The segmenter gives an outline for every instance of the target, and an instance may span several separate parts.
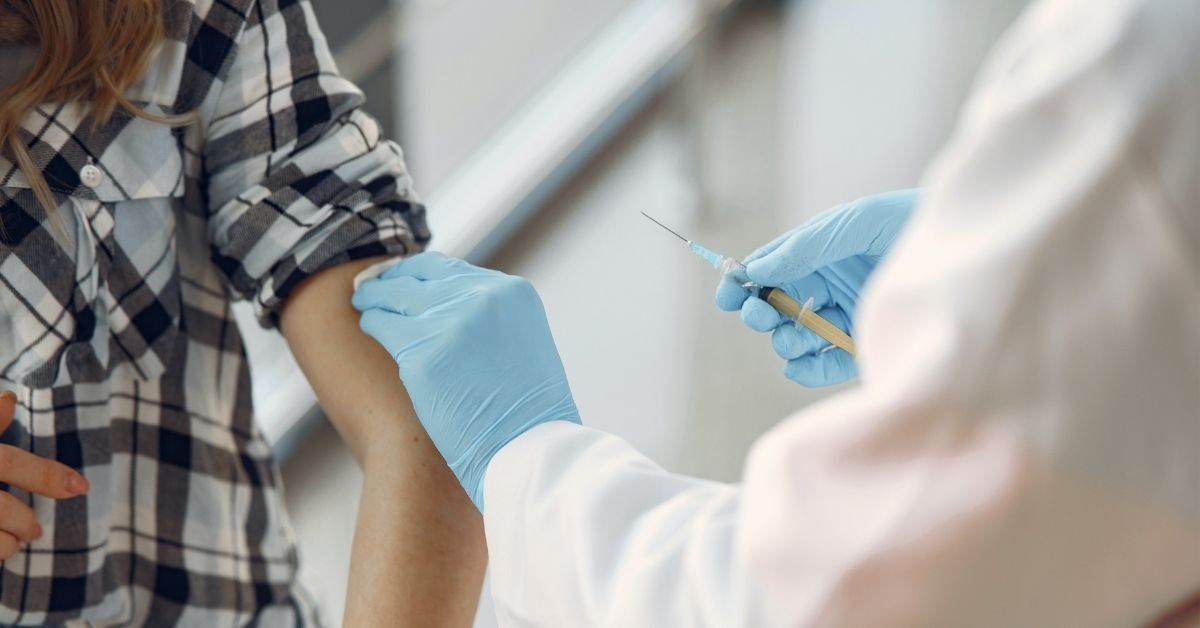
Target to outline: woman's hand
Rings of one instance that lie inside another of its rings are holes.
[[[81,474],[63,464],[37,456],[22,449],[8,445],[0,445],[0,482],[55,499],[64,499],[85,494],[89,488],[89,483]],[[21,545],[38,539],[42,536],[42,529],[32,508],[10,492],[0,492],[0,560],[7,560],[19,550]],[[17,396],[10,392],[5,392],[0,395],[0,433],[8,429],[14,416]]]

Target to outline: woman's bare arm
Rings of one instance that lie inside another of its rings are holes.
[[[478,601],[486,559],[482,519],[423,430],[397,374],[396,364],[384,349],[359,330],[359,315],[350,304],[354,274],[377,260],[362,260],[329,268],[301,284],[288,299],[282,314],[282,330],[325,411],[364,469],[365,479],[353,545],[345,626],[470,626]]]

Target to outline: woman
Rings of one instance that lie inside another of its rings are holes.
[[[480,521],[417,422],[387,354],[359,332],[349,299],[353,274],[382,257],[416,252],[430,237],[398,146],[381,138],[377,123],[361,111],[362,94],[338,75],[308,2],[280,0],[0,0],[0,218],[0,388],[13,391],[0,399],[0,478],[8,490],[0,496],[0,624],[137,625],[307,625],[317,614],[295,581],[297,559],[280,496],[279,473],[252,416],[249,375],[229,300],[250,299],[263,325],[280,326],[326,411],[365,468],[364,492],[353,553],[346,624],[467,624],[473,613],[485,562]]]

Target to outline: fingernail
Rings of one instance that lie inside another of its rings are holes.
[[[44,532],[42,527],[40,524],[36,524],[35,531],[34,530],[33,540],[40,539],[43,535]]]
[[[89,490],[89,483],[82,475],[76,472],[72,472],[67,475],[66,484],[67,491],[73,495],[79,496],[85,493]]]

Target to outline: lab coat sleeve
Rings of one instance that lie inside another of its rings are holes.
[[[506,626],[835,626],[844,627],[1177,626],[1200,624],[1200,261],[1200,42],[1200,5],[1191,0],[1094,2],[1039,2],[1025,14],[991,57],[952,139],[927,174],[924,203],[864,297],[858,325],[862,386],[798,413],[759,440],[750,455],[740,488],[672,477],[611,436],[566,424],[538,427],[501,450],[487,471],[485,513],[496,605]]]
[[[727,585],[738,493],[735,487],[667,473],[616,436],[566,422],[554,422],[536,427],[498,452],[485,477],[486,528],[492,572],[491,585],[502,626],[631,626],[711,625],[714,618],[729,616],[724,589]]]

